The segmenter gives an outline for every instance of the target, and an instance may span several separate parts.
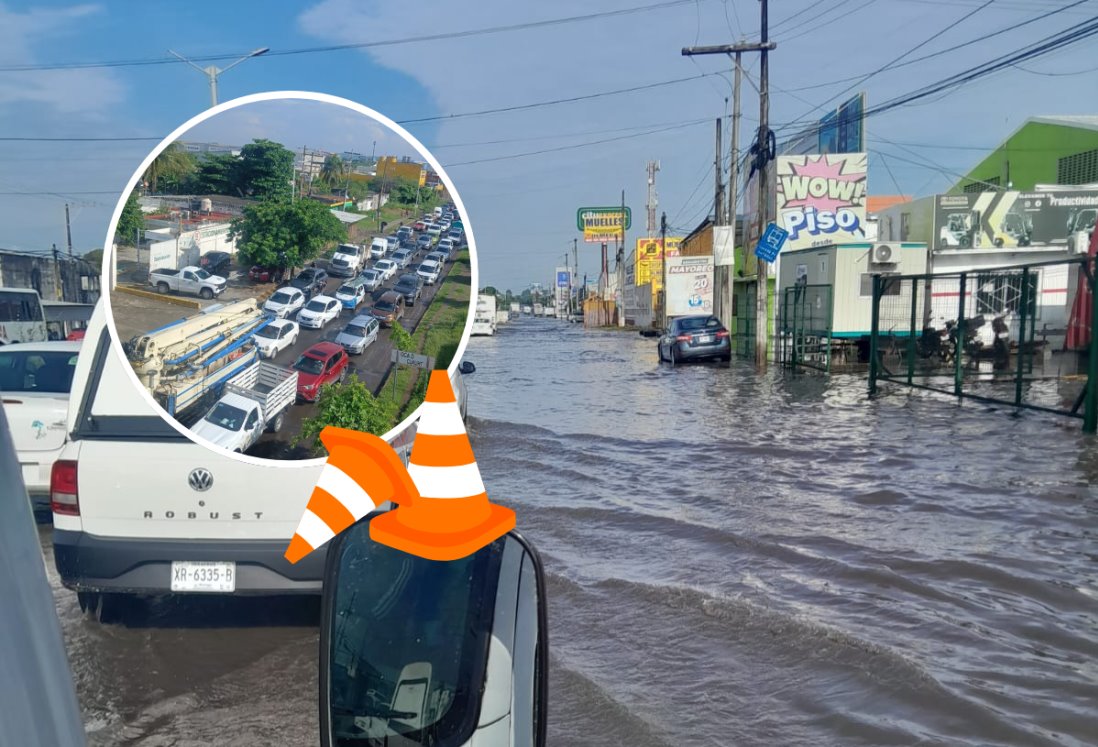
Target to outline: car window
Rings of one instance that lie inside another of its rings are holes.
[[[254,428],[258,420],[258,412],[254,410],[249,413],[245,427],[248,429]]]
[[[46,352],[9,352],[0,352],[0,392],[34,392],[67,394],[70,390],[77,357],[75,352],[52,351]]]
[[[303,355],[297,361],[294,365],[294,369],[309,374],[318,374],[322,372],[324,367],[324,362],[319,359]]]
[[[245,418],[245,412],[240,409],[224,403],[218,402],[206,416],[205,420],[226,430],[233,431],[240,431]]]
[[[326,308],[324,303],[316,300],[311,300],[305,307],[306,310],[316,312],[321,312]]]
[[[290,303],[294,300],[290,293],[282,292],[276,292],[270,299],[273,303],[284,304]]]
[[[278,329],[270,325],[269,325],[255,332],[255,336],[267,339],[276,339],[278,335]]]

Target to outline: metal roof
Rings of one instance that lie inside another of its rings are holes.
[[[1094,130],[1098,130],[1098,115],[1090,114],[1092,115],[1044,115],[1029,118],[1026,123],[1036,123],[1079,128]]]

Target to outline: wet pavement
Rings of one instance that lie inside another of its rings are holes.
[[[587,330],[555,320],[523,318],[501,326],[496,336],[471,339],[465,358],[478,366],[467,378],[471,437],[491,500],[517,509],[519,529],[540,548],[548,575],[550,639],[549,745],[1085,745],[1098,733],[1098,583],[1094,535],[1098,520],[1098,450],[1073,419],[953,401],[941,396],[893,389],[875,400],[867,399],[864,377],[757,373],[749,364],[678,366],[657,363],[654,342],[631,333]],[[92,745],[317,744],[317,604],[310,599],[236,600],[190,597],[141,605],[122,625],[100,626],[79,613],[73,593],[56,587],[47,527],[41,533]]]

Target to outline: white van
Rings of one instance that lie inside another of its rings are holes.
[[[282,557],[319,476],[321,467],[262,467],[243,463],[194,443],[167,424],[139,392],[125,370],[128,364],[110,345],[103,304],[96,305],[76,366],[68,413],[69,440],[54,463],[51,485],[54,557],[63,585],[77,591],[81,607],[101,617],[121,594],[152,595],[194,592],[237,594],[320,593],[325,551],[322,547],[293,566]]]
[[[255,466],[196,444],[171,427],[143,397],[125,370],[129,365],[110,345],[103,304],[99,303],[91,317],[73,377],[67,421],[69,439],[54,462],[51,484],[54,559],[63,585],[78,592],[79,604],[102,620],[123,594],[149,596],[197,592],[245,595],[317,594],[321,591],[326,545],[292,565],[283,556],[320,474],[321,466]],[[412,439],[409,430],[395,437],[394,446],[406,463]],[[465,410],[465,387],[457,371],[452,378],[460,409]]]
[[[377,259],[385,257],[389,249],[389,243],[385,237],[375,237],[372,241],[370,248],[370,255],[372,259]]]

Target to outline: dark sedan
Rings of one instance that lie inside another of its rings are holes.
[[[711,315],[675,317],[659,339],[658,346],[658,353],[660,361],[668,360],[672,363],[716,358],[728,362],[731,357],[731,349],[728,331],[717,318]]]
[[[325,270],[311,267],[304,269],[298,276],[291,281],[290,285],[303,291],[307,297],[311,297],[323,291],[328,280],[328,275]]]
[[[411,273],[401,275],[392,290],[397,293],[404,295],[406,306],[414,306],[421,296],[423,284],[422,279],[415,273]]]

